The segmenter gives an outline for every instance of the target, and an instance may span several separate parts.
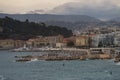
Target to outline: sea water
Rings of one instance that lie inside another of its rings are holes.
[[[78,60],[62,61],[46,61],[40,60],[42,61],[23,62],[15,62],[15,60],[14,56],[31,55],[36,55],[45,54],[42,52],[14,52],[4,51],[0,51],[0,80],[120,80],[120,65],[116,64],[113,60],[90,60],[82,61]]]

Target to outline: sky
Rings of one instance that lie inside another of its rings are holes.
[[[108,18],[119,17],[120,15],[120,0],[0,0],[0,12],[3,13],[9,13],[13,14],[18,13],[24,14],[22,13],[39,13],[56,14],[63,14],[72,15],[70,14],[77,15],[86,15],[99,18],[104,19],[104,18]]]
[[[39,10],[44,10],[45,11],[50,10],[57,6],[61,5],[68,2],[74,2],[74,0],[0,0],[0,12],[15,13],[25,13],[30,11]]]

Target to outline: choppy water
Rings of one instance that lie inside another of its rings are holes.
[[[14,62],[15,60],[14,56],[22,55],[35,54],[39,54],[40,52],[39,53],[21,52],[16,52],[0,51],[0,80],[120,80],[120,65],[113,62],[113,60],[92,60],[82,61],[78,60],[70,61],[42,61],[24,62]]]

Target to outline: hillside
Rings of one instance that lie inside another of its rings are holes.
[[[17,39],[24,39],[24,40],[28,39],[32,37],[39,36],[53,36],[60,35],[58,34],[65,36],[63,37],[68,37],[72,35],[72,31],[67,29],[68,28],[56,26],[49,25],[51,26],[46,26],[46,24],[42,23],[37,24],[39,23],[30,22],[27,18],[27,20],[23,21],[16,20],[9,17],[4,17],[6,18],[0,18],[0,39],[8,38]]]

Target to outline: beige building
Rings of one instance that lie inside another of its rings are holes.
[[[47,46],[56,47],[56,45],[58,46],[57,47],[61,45],[62,44],[56,44],[57,43],[62,43],[63,39],[63,36],[59,35],[60,36],[53,36],[43,37],[41,36],[36,38],[28,39],[30,40],[26,41],[27,47],[36,47],[39,48],[37,47]]]
[[[14,40],[10,39],[6,39],[4,40],[0,40],[0,48],[6,48],[4,49],[10,48],[14,48]]]
[[[56,36],[52,36],[46,37],[44,38],[47,39],[50,46],[52,47],[56,47],[56,43],[64,43],[63,42],[64,37],[60,35]],[[57,45],[58,45],[59,44],[57,44]]]
[[[87,36],[77,36],[75,40],[75,46],[78,46],[85,47],[89,46],[89,37]]]
[[[41,47],[49,44],[48,41],[49,40],[43,37],[37,37],[39,38],[28,39],[30,40],[26,41],[27,47]]]
[[[6,39],[4,40],[0,40],[0,48],[10,49],[11,48],[16,48],[23,47],[25,43],[25,41],[19,40]]]
[[[23,47],[26,43],[26,41],[20,40],[14,40],[14,47],[16,48]]]

